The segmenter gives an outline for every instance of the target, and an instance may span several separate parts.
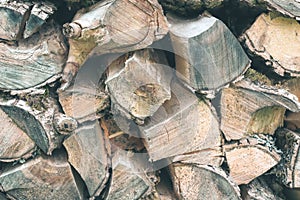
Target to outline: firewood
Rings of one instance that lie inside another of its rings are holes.
[[[283,200],[282,198],[275,194],[273,190],[269,187],[268,188],[268,184],[264,179],[260,178],[257,178],[246,185],[242,185],[241,187],[241,191],[243,199],[247,200],[254,199],[270,199]]]
[[[201,16],[195,19],[187,20],[180,19],[170,15],[168,18],[171,24],[170,33],[175,54],[176,54],[176,68],[180,77],[196,90],[216,90],[234,80],[242,74],[249,67],[250,61],[235,37],[225,25],[221,21],[214,17],[210,16]]]
[[[280,161],[281,157],[280,155],[281,151],[275,147],[275,143],[266,136],[260,136],[255,135],[253,138],[249,138],[243,139],[236,143],[225,145],[224,148],[226,159],[229,167],[230,175],[235,183],[239,185],[242,184],[247,184],[254,179],[267,171],[274,166]]]
[[[66,88],[72,78],[76,73],[78,69],[84,62],[91,51],[97,52],[98,54],[102,54],[110,52],[127,52],[147,47],[155,41],[162,38],[168,31],[168,26],[161,7],[156,0],[139,1],[135,0],[106,0],[98,3],[91,7],[87,12],[79,11],[71,23],[64,25],[64,32],[67,37],[69,37],[70,49],[66,67],[65,66],[63,80],[65,83],[62,87],[62,89]]]
[[[103,133],[98,121],[97,121],[83,123],[76,129],[75,133],[65,140],[63,144],[67,151],[68,155],[68,161],[75,169],[80,175],[84,181],[87,187],[90,197],[99,196],[103,189],[107,186],[109,177],[110,175],[109,170],[111,167],[110,152],[110,148],[108,142]]]
[[[272,65],[274,71],[280,75],[284,75],[287,74],[291,76],[299,76],[300,72],[299,65],[300,61],[298,53],[296,53],[300,51],[300,42],[299,38],[300,26],[298,22],[293,19],[280,16],[272,16],[276,14],[271,13],[269,14],[263,14],[259,16],[251,27],[245,32],[244,37],[246,45],[249,49],[253,53],[265,59],[268,64]]]
[[[35,148],[35,144],[25,132],[21,129],[13,122],[11,118],[8,117],[6,113],[2,111],[1,106],[0,109],[0,117],[1,121],[0,126],[0,161],[5,162],[9,162],[16,161],[16,160],[29,158],[33,152]]]
[[[27,100],[17,99],[11,99],[8,101],[0,102],[0,106],[3,111],[13,120],[13,122],[29,136],[44,153],[51,155],[52,151],[57,148],[61,146],[61,143],[65,136],[72,133],[77,127],[77,121],[72,118],[68,117],[63,114],[59,112],[58,104],[57,101],[46,95],[45,94],[41,95],[30,96],[30,94],[26,94]]]
[[[0,2],[0,10],[1,20],[0,35],[0,39],[5,40],[19,40],[23,38],[28,38],[39,30],[49,17],[49,16],[53,14],[56,9],[52,3],[46,2],[40,3],[36,3],[17,1],[11,1],[5,0]]]
[[[231,199],[241,199],[240,195],[240,191],[237,185],[233,183],[223,170],[217,168],[201,165],[190,165],[174,164],[171,166],[171,170],[175,192],[178,198],[181,199],[195,200],[202,199],[212,199],[216,200]]]
[[[112,104],[112,112],[118,112],[123,114],[129,118],[131,117],[142,122],[147,117],[152,116],[165,101],[171,99],[171,94],[170,83],[173,76],[173,72],[169,66],[168,68],[166,58],[162,52],[149,49],[142,50],[127,54],[116,60],[108,67],[106,83],[108,91],[109,91]]]
[[[281,182],[286,186],[290,188],[299,188],[300,186],[300,162],[298,156],[300,149],[300,135],[297,133],[287,129],[281,129],[276,132],[277,142],[276,142],[278,147],[283,150],[282,160],[276,169],[276,175]]]
[[[38,86],[48,81],[53,81],[52,77],[55,77],[55,81],[59,78],[58,75],[62,70],[66,58],[67,48],[60,30],[57,26],[58,25],[50,24],[32,37],[31,37],[26,40],[19,41],[18,46],[12,46],[5,43],[0,43],[0,80],[1,78],[0,89],[11,90],[18,90]]]
[[[294,111],[299,111],[299,103],[296,97],[292,94],[283,89],[279,89],[271,86],[261,86],[253,83],[246,79],[235,83],[236,87],[226,88],[221,91],[220,100],[220,106],[219,113],[221,116],[221,128],[227,140],[237,140],[255,133],[261,133],[273,135],[277,128],[283,126],[284,114],[286,109]]]
[[[149,119],[149,123],[144,126],[140,126],[143,138],[145,138],[145,145],[148,151],[151,160],[156,161],[161,159],[175,156],[174,160],[178,161],[183,160],[187,162],[217,165],[221,165],[222,161],[221,138],[221,134],[219,130],[219,124],[209,105],[206,102],[199,99],[191,92],[177,81],[173,81],[171,86],[172,94],[172,98],[164,103],[154,115]],[[203,155],[207,155],[207,157],[200,157]]]
[[[3,191],[7,194],[12,196],[17,199],[43,199],[47,200],[54,199],[85,199],[84,188],[80,188],[80,185],[76,181],[74,177],[70,166],[67,160],[67,155],[62,151],[53,153],[52,157],[41,155],[24,163],[24,164],[10,168],[4,169],[0,175],[0,180]]]

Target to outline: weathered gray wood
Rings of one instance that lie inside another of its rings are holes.
[[[5,162],[10,162],[15,161],[22,158],[25,159],[31,156],[35,148],[35,144],[25,132],[21,129],[9,118],[5,112],[4,113],[0,107],[0,121],[1,119],[0,128],[0,161]]]
[[[91,121],[83,124],[77,128],[74,134],[64,141],[63,145],[64,145],[67,151],[68,155],[68,161],[75,169],[80,175],[84,181],[87,187],[90,197],[99,196],[102,191],[107,184],[110,175],[109,168],[111,168],[110,151],[110,147],[107,140],[104,135],[98,121]]]
[[[298,53],[300,50],[300,27],[299,23],[295,20],[290,18],[279,16],[272,17],[272,13],[270,14],[263,14],[259,16],[251,27],[245,32],[244,37],[247,46],[251,52],[264,58],[274,69],[274,71],[281,75],[288,74],[292,76],[300,76],[300,67],[299,69],[300,58]]]
[[[275,146],[274,141],[268,139],[267,137],[263,136],[260,137],[256,136],[256,137],[244,139],[236,143],[225,145],[224,148],[226,158],[228,166],[229,166],[230,176],[236,184],[240,185],[243,184],[247,184],[254,179],[267,171],[274,166],[280,161],[281,157],[279,153],[282,153]]]
[[[247,200],[256,199],[262,199],[260,200],[266,199],[283,200],[282,198],[275,194],[273,190],[269,187],[267,182],[263,179],[261,178],[257,178],[249,183],[249,184],[241,186],[241,191],[243,199]]]
[[[29,136],[44,153],[51,155],[52,151],[57,148],[61,146],[62,141],[66,135],[70,134],[77,128],[77,123],[74,119],[67,117],[59,112],[58,102],[45,94],[40,95],[36,94],[32,96],[31,94],[26,94],[26,101],[18,99],[12,99],[6,102],[1,102],[0,107],[14,122],[16,124]]]
[[[173,70],[167,66],[167,61],[163,52],[149,49],[136,51],[136,52],[127,54],[116,60],[108,67],[107,74],[107,78],[105,82],[110,95],[112,105],[112,109],[116,109],[120,110],[112,112],[120,112],[125,114],[128,118],[132,117],[142,121],[147,117],[152,116],[163,103],[171,98],[171,92],[170,83],[173,76]]]
[[[169,21],[171,24],[170,33],[176,57],[176,68],[180,77],[196,90],[216,90],[239,77],[248,68],[250,61],[235,37],[225,25],[219,20],[211,16],[201,16],[195,19],[185,20],[172,16],[168,16]]]
[[[148,151],[151,160],[155,161],[161,159],[175,156],[174,160],[178,161],[183,160],[186,162],[217,165],[221,165],[222,161],[221,142],[221,134],[219,130],[219,124],[212,112],[209,105],[207,105],[205,101],[200,100],[191,92],[177,81],[173,81],[171,86],[172,92],[172,96],[171,100],[165,102],[153,116],[149,120],[148,124],[140,127],[142,135],[145,139],[145,145]],[[206,158],[196,155],[212,155],[212,157],[206,157]]]
[[[56,152],[51,157],[43,156],[39,156],[33,159],[28,161],[21,165],[10,168],[4,169],[0,175],[0,180],[3,190],[8,194],[12,196],[17,199],[43,199],[47,200],[60,199],[84,199],[84,193],[83,188],[80,188],[76,182],[73,176],[71,168],[67,161],[67,157],[66,153],[60,152]]]
[[[191,0],[187,1],[183,0],[158,0],[161,5],[163,6],[164,10],[170,11],[180,15],[187,16],[198,14],[204,10],[211,9],[221,6],[223,0]]]
[[[18,47],[8,45],[4,43],[0,43],[0,80],[1,78],[0,89],[13,90],[25,89],[28,88],[33,87],[42,83],[61,72],[66,58],[67,48],[60,30],[56,25],[50,24],[33,37],[29,38],[28,40],[20,41]]]
[[[248,80],[243,80],[236,83],[237,88],[234,87],[230,88],[226,88],[222,90],[220,98],[220,109],[218,110],[221,118],[221,128],[227,140],[237,140],[252,134],[255,133],[274,134],[275,130],[283,124],[285,109],[296,111],[299,111],[299,103],[296,97],[292,94],[283,89],[279,89],[271,86],[260,86],[253,83]]]
[[[175,192],[179,199],[197,200],[202,199],[207,199],[222,200],[226,199],[230,200],[241,199],[240,195],[240,191],[238,187],[230,180],[224,171],[220,169],[207,166],[199,165],[192,165],[172,164],[171,169],[172,175]]]
[[[46,2],[40,2],[32,3],[34,2],[12,1],[4,0],[0,2],[1,27],[0,25],[0,39],[9,40],[19,40],[23,38],[27,38],[38,31],[41,27],[46,21],[51,14],[53,14],[56,9],[52,3]]]
[[[89,53],[93,50],[99,54],[102,54],[110,52],[126,52],[144,48],[152,44],[152,42],[162,38],[168,31],[168,26],[161,7],[156,0],[139,1],[135,0],[107,0],[99,2],[89,9],[88,12],[80,11],[77,14],[74,18],[72,23],[64,25],[64,32],[67,37],[69,37],[70,49],[68,60],[64,72],[63,81],[67,83],[62,88],[67,87],[72,78],[76,73],[78,69],[86,59]]]
[[[286,129],[281,129],[276,132],[277,140],[277,146],[282,149],[283,152],[281,164],[276,168],[276,174],[279,179],[286,186],[290,188],[296,188],[300,187],[300,159],[299,155],[300,147],[300,138],[299,134],[290,130]]]

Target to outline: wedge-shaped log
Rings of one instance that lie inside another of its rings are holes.
[[[219,20],[211,16],[201,16],[195,19],[187,20],[180,19],[170,15],[168,18],[171,24],[170,33],[176,57],[176,68],[181,77],[196,90],[216,90],[239,77],[248,67],[250,63],[250,61],[235,37],[225,25]]]
[[[110,176],[109,170],[111,167],[110,152],[110,148],[108,142],[105,137],[101,128],[98,121],[93,121],[82,124],[76,129],[74,134],[64,141],[63,145],[64,145],[67,151],[68,155],[68,161],[75,169],[80,175],[84,181],[87,187],[90,197],[99,196],[102,191],[107,184]]]
[[[0,176],[0,180],[2,188],[7,194],[12,196],[17,199],[43,199],[47,200],[58,199],[85,199],[86,197],[84,194],[84,188],[81,188],[74,178],[71,168],[67,160],[67,156],[65,152],[60,151],[53,154],[53,156],[49,157],[41,155],[21,165],[6,169],[2,172]]]
[[[72,118],[68,117],[63,114],[59,112],[58,103],[53,99],[49,96],[37,95],[31,96],[27,93],[27,101],[22,100],[18,99],[12,99],[6,102],[0,102],[0,107],[12,120],[19,128],[25,132],[44,153],[51,155],[52,151],[56,148],[60,147],[63,139],[66,135],[70,134],[75,130],[77,126],[77,122]]]
[[[276,174],[277,176],[281,181],[285,185],[290,188],[299,188],[300,186],[300,160],[299,156],[300,146],[300,135],[297,133],[287,129],[281,129],[276,132],[277,141],[277,145],[283,152],[282,158],[283,156],[283,158],[280,165],[278,165]]]
[[[48,81],[52,77],[57,76],[61,71],[66,59],[67,49],[66,44],[60,31],[57,25],[50,24],[33,37],[31,37],[27,40],[23,40],[19,42],[19,46],[10,46],[4,43],[0,43],[0,58],[1,56],[0,65],[0,89],[13,90],[25,89],[36,86]]]
[[[205,164],[220,165],[222,161],[221,140],[221,134],[219,128],[219,124],[209,105],[204,101],[198,99],[195,95],[177,81],[172,82],[171,88],[172,90],[172,96],[171,100],[165,102],[153,116],[149,120],[148,124],[140,127],[142,135],[145,139],[145,145],[148,151],[151,160],[155,161],[161,159],[175,156],[174,160],[176,161],[185,160],[185,162],[198,163]],[[202,157],[203,155],[207,155],[207,157]],[[194,153],[196,155],[190,155]]]
[[[179,199],[197,200],[200,199],[207,199],[224,200],[222,199],[241,200],[240,191],[237,185],[233,183],[223,170],[220,169],[202,165],[191,165],[173,164],[170,168],[175,192]]]
[[[89,53],[93,50],[98,54],[102,54],[110,52],[127,52],[145,48],[150,45],[155,41],[162,38],[168,31],[168,26],[161,7],[156,0],[148,0],[144,1],[132,0],[106,0],[92,6],[85,14],[84,11],[79,11],[70,24],[64,24],[64,32],[67,37],[69,37],[70,48],[68,60],[64,72],[63,80],[68,83],[64,85],[67,86],[69,81],[86,59]]]
[[[268,183],[262,178],[257,178],[246,185],[242,185],[241,188],[241,193],[243,193],[243,198],[246,199],[272,199],[283,200],[282,198],[277,195],[276,194],[268,185]]]
[[[224,148],[226,159],[229,167],[230,175],[236,184],[237,183],[238,185],[243,184],[247,184],[254,179],[267,171],[280,162],[281,157],[280,155],[281,151],[276,148],[273,140],[271,140],[267,137],[258,137],[256,138],[249,138],[241,140],[238,142],[233,144],[225,145]]]
[[[5,0],[0,2],[0,13],[1,17],[0,22],[1,22],[0,33],[0,39],[7,40],[19,40],[23,38],[27,38],[39,30],[43,24],[45,24],[50,15],[53,14],[56,9],[53,4],[48,2],[38,3],[34,3],[18,1],[11,1]]]
[[[15,161],[22,158],[25,159],[31,156],[31,155],[34,151],[36,145],[35,144],[26,133],[15,124],[0,107],[0,117],[1,121],[0,126],[0,161],[5,162],[10,162]]]
[[[273,18],[272,14],[263,14],[259,16],[251,27],[245,32],[244,36],[247,46],[251,52],[264,58],[274,69],[274,71],[281,75],[288,74],[292,76],[300,76],[300,58],[298,53],[300,50],[300,26],[298,22],[293,19],[280,16]]]
[[[167,61],[163,52],[150,49],[137,51],[131,54],[127,54],[116,60],[108,67],[106,83],[111,99],[113,109],[118,109],[122,111],[113,111],[123,113],[129,117],[138,118],[141,122],[147,117],[152,116],[163,103],[171,98],[171,90],[170,85],[173,74],[173,70],[167,66]]]
[[[113,157],[113,163],[112,180],[107,199],[112,200],[120,200],[135,199],[139,199],[149,194],[154,190],[154,185],[160,180],[151,169],[151,165],[148,160],[148,156],[145,154],[140,154],[138,153],[130,155],[130,153],[119,149],[120,150],[116,151]]]
[[[275,131],[278,127],[283,126],[284,114],[286,109],[297,111],[299,110],[299,103],[296,97],[292,94],[283,89],[278,89],[274,87],[260,86],[253,83],[247,80],[243,80],[236,83],[237,89],[236,87],[230,88],[226,88],[221,91],[219,113],[221,117],[221,128],[227,140],[237,140],[254,133],[274,134]]]

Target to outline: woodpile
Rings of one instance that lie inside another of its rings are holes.
[[[1,0],[0,5],[0,192],[0,200],[47,199],[171,200],[234,199],[300,199],[300,24],[300,1],[296,0],[244,0],[238,1],[216,0],[115,0],[79,1],[75,0],[17,1]]]

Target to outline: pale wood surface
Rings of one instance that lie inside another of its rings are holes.
[[[248,67],[250,63],[250,61],[238,41],[222,21],[212,16],[201,16],[197,18],[189,20],[185,20],[172,16],[168,16],[169,22],[171,23],[170,32],[172,42],[176,56],[176,68],[180,77],[197,90],[216,90],[239,77]]]

